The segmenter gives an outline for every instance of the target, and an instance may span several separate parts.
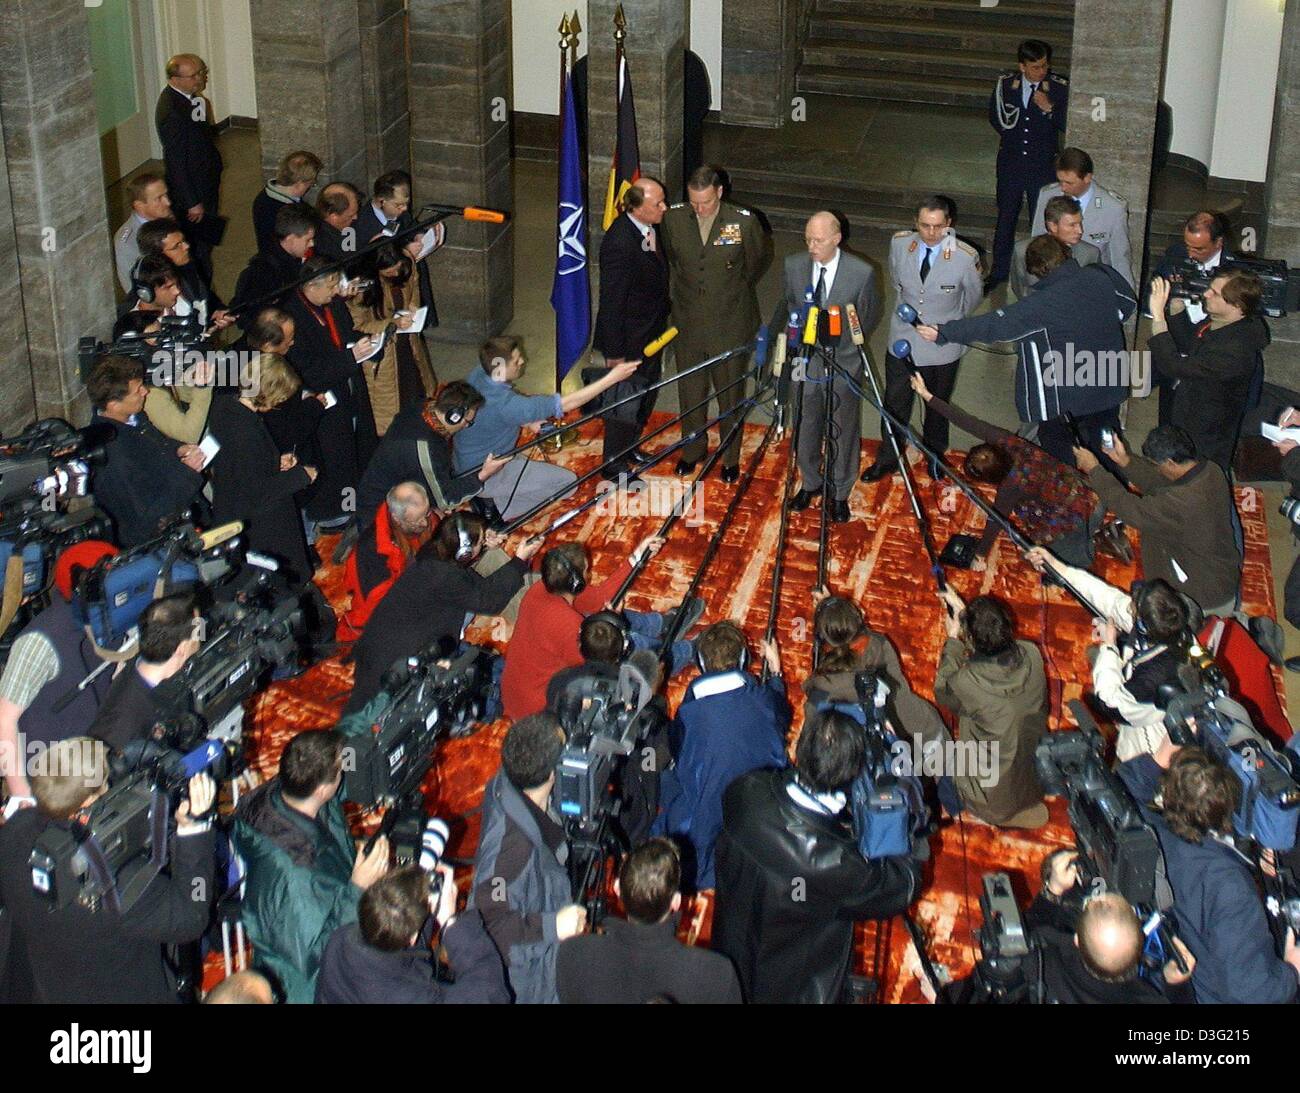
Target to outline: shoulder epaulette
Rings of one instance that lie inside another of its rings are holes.
[[[1068,85],[1069,82],[1068,78],[1054,73],[1050,73],[1048,78],[1059,84]]]
[[[736,208],[740,215],[745,216],[750,216],[752,215],[749,209],[743,208]]]
[[[679,209],[685,207],[687,203],[685,202],[681,202],[670,205],[670,209]]]
[[[956,242],[957,249],[959,249],[978,261],[979,256],[978,252],[972,245],[961,239],[957,239]]]
[[[1123,196],[1112,190],[1106,187],[1102,187],[1103,191],[1118,202],[1126,204],[1126,200]]]
[[[911,229],[903,229],[894,233],[893,238],[902,238],[911,235],[913,230]]]

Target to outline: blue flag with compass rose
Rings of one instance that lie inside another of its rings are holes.
[[[551,300],[556,316],[556,381],[558,387],[572,366],[584,353],[591,334],[591,309],[589,272],[586,249],[586,198],[579,155],[575,106],[571,80],[565,75],[562,103],[558,180],[557,255]]]

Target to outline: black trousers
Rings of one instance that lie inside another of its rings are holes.
[[[1101,432],[1104,428],[1119,433],[1119,406],[1089,415],[1076,416],[1075,421],[1087,444],[1108,470],[1123,472],[1105,454],[1101,441]],[[1076,443],[1072,432],[1063,418],[1054,418],[1039,426],[1036,443],[1057,459],[1069,466],[1075,466],[1073,448]]]
[[[993,246],[993,265],[990,275],[994,280],[1005,280],[1009,275],[1011,258],[1015,243],[1016,230],[1022,204],[1027,204],[1029,215],[1032,221],[1039,192],[1043,187],[1056,181],[1053,157],[1035,162],[1014,152],[1005,155],[1000,151],[997,162],[996,185],[996,201],[998,213]]]
[[[625,450],[636,443],[654,409],[659,392],[656,390],[616,409],[604,417],[604,437],[602,458],[606,475],[615,476],[627,469],[629,457],[616,458]],[[619,398],[625,397],[637,389],[643,390],[662,379],[662,352],[652,357],[646,358],[630,379],[610,390],[610,394]]]
[[[900,358],[887,353],[884,400],[886,408],[900,421],[909,422],[916,395],[910,385],[910,371]],[[954,389],[960,358],[948,364],[919,368],[920,372],[932,394],[946,402]],[[942,456],[949,445],[949,420],[925,407],[923,419],[922,440],[927,447]],[[882,419],[880,432],[882,443],[875,460],[875,464],[891,467],[896,466],[897,461],[889,440],[887,423]],[[906,450],[906,438],[900,434],[898,440],[900,453]]]

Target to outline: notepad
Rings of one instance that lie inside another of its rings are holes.
[[[428,311],[428,307],[422,307],[413,313],[409,313],[412,320],[411,325],[405,329],[398,328],[398,333],[405,334],[416,334],[422,331],[426,323]]]
[[[1261,426],[1261,435],[1271,442],[1291,441],[1300,444],[1300,427],[1293,426],[1281,427],[1264,422]]]
[[[199,449],[204,453],[204,460],[201,469],[206,469],[220,449],[221,445],[211,433],[207,431],[198,444]]]
[[[421,249],[415,260],[421,261],[440,246],[445,238],[445,228],[440,224],[435,224],[423,236],[421,242]]]

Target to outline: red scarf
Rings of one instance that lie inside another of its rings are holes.
[[[320,324],[328,330],[332,344],[337,349],[345,348],[337,327],[332,311],[328,306],[321,308],[311,302],[299,288],[299,294],[308,309]]]

